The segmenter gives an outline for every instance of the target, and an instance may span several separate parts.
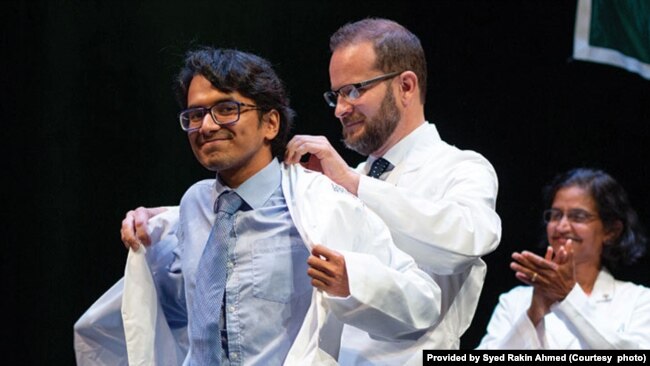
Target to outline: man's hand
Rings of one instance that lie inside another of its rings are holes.
[[[342,186],[353,194],[357,194],[360,178],[359,174],[352,170],[324,136],[296,135],[291,139],[287,145],[284,161],[288,164],[292,164],[299,163],[302,156],[306,154],[310,154],[318,159],[320,163],[320,171],[336,183]],[[309,166],[316,166],[311,158]]]
[[[307,273],[312,279],[311,283],[315,287],[326,292],[331,296],[346,297],[350,295],[349,285],[344,256],[339,253],[321,245],[316,245],[312,251],[312,255],[308,258],[307,262],[309,266]]]
[[[140,244],[147,246],[151,244],[151,240],[147,232],[147,221],[152,217],[167,210],[165,207],[148,208],[142,207],[138,207],[137,209],[128,211],[122,222],[121,231],[121,239],[126,248],[132,248],[133,250],[137,250]]]

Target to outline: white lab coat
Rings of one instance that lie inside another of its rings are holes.
[[[650,289],[641,285],[617,280],[605,269],[601,269],[590,295],[586,295],[578,283],[563,301],[553,304],[550,311],[536,327],[526,314],[531,302],[533,290],[532,286],[518,286],[501,295],[488,325],[486,334],[477,349],[650,349]]]
[[[440,137],[434,125],[426,122],[382,155],[396,167],[379,179],[364,176],[370,168],[368,162],[363,163],[356,169],[361,175],[357,196],[387,223],[396,245],[414,258],[418,265],[438,283],[442,292],[442,320],[416,340],[386,341],[375,339],[353,328],[345,329],[340,361],[349,365],[423,365],[422,349],[459,349],[460,338],[470,325],[475,313],[487,270],[486,265],[481,258],[496,249],[500,241],[501,223],[495,209],[498,187],[497,176],[491,164],[481,155],[473,151],[461,150],[444,142]]]
[[[298,231],[309,250],[315,244],[323,244],[342,253],[345,257],[351,295],[347,298],[334,298],[314,289],[312,301],[301,328],[285,361],[286,365],[321,365],[336,364],[342,328],[356,326],[378,338],[387,339],[416,339],[433,324],[437,322],[440,314],[440,288],[427,274],[418,269],[412,258],[395,247],[388,229],[382,221],[358,199],[319,173],[310,172],[297,165],[283,168],[282,186],[289,211]],[[141,270],[148,261],[143,253],[130,252],[125,274],[127,286],[123,299],[122,309],[126,336],[125,342],[132,364],[153,365],[177,364],[187,345],[184,330],[170,330],[157,301],[156,291],[150,272]],[[97,314],[97,303],[75,324],[75,348],[79,365],[97,365],[93,358],[100,358],[104,352],[103,342],[84,335],[99,335],[88,331],[95,323],[89,322],[88,314]],[[174,221],[175,210],[168,210],[165,219],[151,224],[164,224],[155,230],[166,238],[165,232]],[[115,312],[115,299],[108,310]],[[154,253],[146,256],[158,256],[166,254]]]

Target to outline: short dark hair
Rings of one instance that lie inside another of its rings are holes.
[[[263,113],[274,109],[278,111],[280,118],[280,125],[278,134],[271,142],[272,154],[282,160],[295,113],[290,106],[288,94],[283,83],[267,60],[256,55],[238,50],[204,47],[199,49],[188,51],[185,58],[185,62],[178,75],[175,90],[178,102],[183,109],[187,108],[187,98],[189,86],[194,76],[202,75],[216,88],[226,93],[237,92],[254,101],[257,106],[262,109],[257,113],[261,119]]]
[[[332,53],[340,47],[344,47],[349,45],[368,41],[372,42],[376,57],[375,67],[385,73],[411,70],[416,74],[419,83],[421,103],[425,103],[427,83],[427,69],[424,51],[418,37],[403,26],[391,20],[380,18],[368,18],[355,22],[346,24],[337,30],[330,38],[330,49]]]
[[[551,207],[556,194],[560,189],[575,186],[579,187],[589,192],[596,204],[599,215],[603,223],[605,230],[612,230],[619,221],[623,226],[620,235],[604,245],[601,257],[603,264],[610,270],[614,269],[620,264],[629,265],[634,263],[645,254],[647,239],[636,212],[631,206],[626,192],[616,180],[604,171],[587,168],[576,168],[558,175],[554,179],[544,190],[545,207]]]

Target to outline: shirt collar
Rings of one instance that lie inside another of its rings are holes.
[[[435,134],[435,139],[439,140],[440,138],[436,130],[434,125],[424,121],[422,124],[402,139],[385,153],[382,157],[390,162],[389,170],[398,165],[410,154],[412,150],[419,148],[422,143],[431,139],[432,134]],[[369,167],[378,157],[370,155],[366,161]]]
[[[254,209],[260,208],[266,203],[281,184],[281,169],[278,161],[275,157],[268,165],[244,182],[234,190],[248,206]],[[215,200],[222,193],[233,189],[223,184],[218,176],[215,183]]]

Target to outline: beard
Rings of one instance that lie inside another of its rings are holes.
[[[343,130],[344,143],[346,147],[363,155],[367,156],[381,148],[392,134],[395,130],[401,117],[400,111],[397,108],[392,90],[388,89],[383,99],[378,113],[372,118],[364,122],[363,130],[358,134],[349,133]]]

